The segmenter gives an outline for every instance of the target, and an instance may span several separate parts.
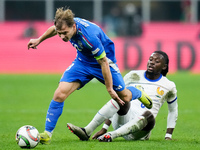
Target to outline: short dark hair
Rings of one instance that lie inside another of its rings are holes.
[[[161,51],[154,51],[154,53],[156,53],[161,54],[164,58],[165,64],[167,65],[166,69],[161,71],[161,74],[164,76],[166,76],[168,72],[169,68],[169,60],[168,56],[165,52]]]

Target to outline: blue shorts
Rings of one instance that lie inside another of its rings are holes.
[[[100,65],[94,65],[86,64],[82,62],[77,59],[75,59],[71,65],[67,68],[60,80],[60,82],[79,82],[81,83],[81,87],[79,89],[81,88],[91,80],[94,78],[95,78],[101,82],[101,83],[105,84],[101,69]],[[116,64],[115,63],[111,63],[110,66],[110,70],[112,75],[113,83],[113,89],[116,91],[121,91],[125,88],[125,84],[122,76]]]

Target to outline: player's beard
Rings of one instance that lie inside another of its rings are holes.
[[[157,73],[153,71],[148,71],[147,69],[146,73],[146,77],[147,76],[151,79],[155,78],[155,77],[160,75],[161,74],[157,72]]]
[[[154,72],[151,72],[147,70],[146,73],[146,75],[153,76],[155,75]]]

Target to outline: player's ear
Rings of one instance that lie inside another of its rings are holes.
[[[75,28],[76,28],[76,24],[74,23],[72,27]]]
[[[163,68],[161,69],[164,70],[167,68],[167,64],[164,64]]]
[[[74,23],[72,27],[75,31],[76,33],[76,24]]]

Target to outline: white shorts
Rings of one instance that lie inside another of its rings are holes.
[[[147,108],[139,106],[142,104],[138,100],[134,100],[134,102],[131,102],[131,106],[127,114],[122,116],[119,116],[117,113],[112,117],[111,122],[112,120],[112,125],[114,129],[115,130],[122,126],[128,122],[136,117],[140,116],[147,110],[148,110]],[[137,131],[139,132],[135,132],[124,136],[122,137],[126,139],[127,140],[145,140],[149,138],[150,136],[150,131]]]

